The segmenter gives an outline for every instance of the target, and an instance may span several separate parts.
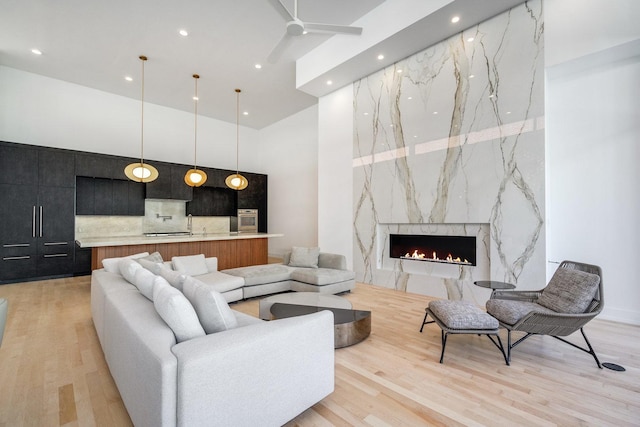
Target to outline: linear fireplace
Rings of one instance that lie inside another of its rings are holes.
[[[389,253],[391,258],[395,258],[422,261],[450,264],[476,266],[476,236],[426,235],[414,235],[390,234],[390,248]]]

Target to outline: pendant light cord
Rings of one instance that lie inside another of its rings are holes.
[[[194,169],[197,169],[197,129],[198,105],[199,101],[198,94],[198,83],[199,75],[195,74],[194,73],[193,77],[195,81],[195,85],[194,108],[195,113],[194,124]]]
[[[140,56],[141,61],[142,65],[142,69],[141,92],[141,161],[140,159],[141,168],[144,163],[143,158],[144,160],[144,100],[144,94],[145,74],[144,65],[147,58],[146,56]]]
[[[237,95],[236,122],[236,173],[238,176],[239,172],[239,117],[240,113],[239,102],[239,98],[241,90],[239,89],[235,89]]]

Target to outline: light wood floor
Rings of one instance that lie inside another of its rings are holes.
[[[334,393],[290,422],[291,426],[364,425],[368,426],[477,425],[578,425],[611,426],[640,425],[640,328],[595,319],[585,328],[602,361],[618,363],[626,368],[626,373],[598,369],[590,356],[549,337],[534,337],[515,349],[510,367],[505,366],[500,354],[487,338],[473,335],[450,336],[443,365],[438,363],[440,352],[440,332],[436,325],[427,325],[422,335],[419,331],[428,297],[359,284],[354,292],[346,296],[357,309],[373,310],[372,335],[362,343],[336,351],[336,387]],[[91,425],[124,426],[131,424],[104,360],[91,319],[89,276],[0,286],[0,297],[9,298],[9,319],[0,353],[0,426],[23,426]],[[257,316],[259,302],[255,299],[231,305],[234,309]]]

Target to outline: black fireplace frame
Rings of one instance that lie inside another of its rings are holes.
[[[423,262],[423,261],[457,265],[477,266],[476,236],[427,235],[417,234],[390,234],[389,243],[389,256],[392,258]],[[422,253],[430,255],[435,251],[438,259],[427,257],[421,258],[407,257],[406,254],[414,251],[412,250],[418,250]],[[463,261],[459,262],[454,260],[448,261],[447,257],[450,253],[454,259],[459,258]]]

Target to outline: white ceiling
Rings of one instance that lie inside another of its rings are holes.
[[[316,97],[295,89],[295,60],[329,39],[329,35],[311,34],[298,38],[277,64],[269,64],[266,58],[285,32],[286,22],[274,8],[270,0],[190,0],[186,2],[171,0],[0,0],[0,64],[139,100],[141,66],[138,56],[144,53],[149,59],[145,65],[145,101],[186,111],[193,112],[193,73],[199,74],[199,114],[235,123],[235,88],[242,88],[241,109],[250,114],[241,118],[241,124],[259,129],[289,116],[316,103]],[[299,0],[298,17],[304,21],[349,25],[380,5],[385,0]],[[485,10],[496,3],[504,11],[504,3],[515,3],[519,1],[458,0],[452,3],[467,3],[477,8],[480,2]],[[184,38],[178,34],[178,29],[186,29],[190,35]],[[31,53],[32,48],[40,49],[44,54],[39,56]],[[282,0],[292,12],[293,0]],[[124,81],[126,75],[133,77],[133,82]],[[262,69],[255,69],[256,62],[262,64]],[[341,35],[344,40],[354,36]],[[402,45],[402,39],[393,42]]]

